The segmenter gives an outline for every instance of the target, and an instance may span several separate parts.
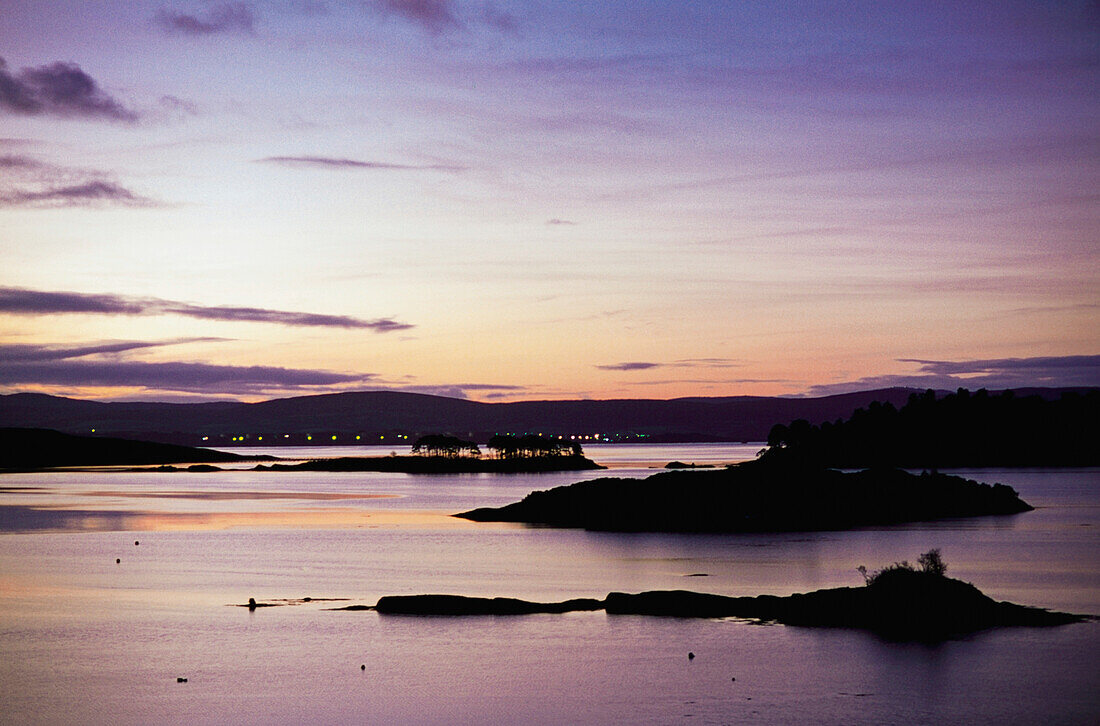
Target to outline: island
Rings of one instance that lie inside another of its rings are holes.
[[[453,515],[475,521],[513,522],[608,531],[651,532],[756,532],[833,530],[960,517],[1015,514],[1032,510],[1010,486],[985,484],[955,476],[931,472],[916,474],[887,467],[848,472],[805,465],[797,461],[772,456],[713,471],[678,470],[659,473],[644,479],[603,478],[531,493],[520,501],[498,508],[481,508]]]
[[[610,615],[636,615],[690,618],[741,618],[755,622],[810,627],[826,627],[868,630],[894,640],[938,641],[996,627],[1048,627],[1088,621],[1092,616],[1058,612],[993,600],[973,585],[947,576],[938,549],[921,554],[919,567],[901,562],[869,575],[864,567],[865,586],[825,589],[783,597],[768,595],[737,597],[680,590],[633,593],[611,592],[602,600],[584,598],[548,603],[533,602],[512,598],[486,598],[436,594],[381,597],[373,609],[382,615],[455,616],[492,615],[518,615],[603,610]],[[366,609],[359,605],[342,609]]]
[[[294,464],[273,463],[254,467],[256,471],[311,471],[334,472],[386,472],[428,474],[478,473],[516,473],[595,470],[607,468],[581,455],[546,456],[518,458],[484,458],[410,455],[406,456],[393,455],[381,457],[345,457],[314,459]]]

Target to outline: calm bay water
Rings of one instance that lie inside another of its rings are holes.
[[[1100,615],[1100,470],[966,471],[965,476],[1013,485],[1038,510],[1021,515],[839,532],[735,536],[629,535],[465,522],[446,515],[473,507],[505,504],[537,489],[608,475],[643,477],[670,460],[723,463],[751,458],[760,445],[587,446],[590,457],[615,468],[609,472],[495,476],[230,471],[210,474],[93,472],[5,475],[0,483],[0,721],[15,723],[669,723],[1093,723],[1100,719],[1100,622],[1042,630],[1006,629],[933,646],[889,643],[866,633],[755,625],[729,620],[677,620],[585,613],[517,617],[413,618],[327,610],[345,604],[372,604],[380,595],[431,592],[552,600],[602,596],[611,590],[688,589],[734,595],[779,594],[860,583],[857,564],[875,568],[939,546],[952,573],[1000,600]],[[256,611],[229,606],[251,598],[295,603]],[[362,454],[325,448],[319,455]]]

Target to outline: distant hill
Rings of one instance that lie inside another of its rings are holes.
[[[287,398],[255,403],[105,403],[26,393],[0,396],[0,426],[49,428],[71,433],[93,434],[204,446],[244,445],[380,443],[404,448],[418,434],[443,432],[483,441],[495,433],[538,433],[611,437],[615,440],[681,441],[765,441],[773,425],[803,419],[815,424],[846,417],[875,401],[901,406],[915,389],[891,388],[817,398],[740,397],[549,401],[490,403],[411,393],[386,391],[358,392]],[[1043,391],[1044,397],[1058,398],[1060,390]]]

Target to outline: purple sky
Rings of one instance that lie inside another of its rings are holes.
[[[936,386],[1100,385],[1100,203],[1100,10],[1094,2],[579,3],[430,0],[43,3],[8,0],[0,17],[0,392],[36,391],[95,398],[256,398],[366,388],[417,390],[484,399],[818,394],[889,385]]]

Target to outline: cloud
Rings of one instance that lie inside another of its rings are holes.
[[[24,205],[45,207],[94,206],[106,204],[119,204],[127,206],[155,206],[158,202],[137,194],[114,182],[105,180],[92,180],[80,183],[60,186],[53,186],[35,190],[18,189],[0,192],[0,206],[20,206]]]
[[[648,370],[660,368],[726,368],[739,367],[743,364],[727,358],[694,358],[692,359],[681,359],[671,363],[638,361],[604,365],[596,365],[596,369],[612,371],[631,371]]]
[[[4,155],[0,157],[0,169],[31,170],[43,169],[44,163],[30,157],[19,155]]]
[[[397,170],[425,170],[462,171],[465,167],[450,165],[414,165],[372,161],[366,161],[346,158],[315,156],[276,156],[259,159],[259,163],[272,163],[290,166],[304,166],[321,168],[340,169]]]
[[[290,326],[308,326],[370,329],[381,333],[408,330],[415,326],[386,318],[364,320],[347,316],[341,316],[283,311],[246,307],[212,306],[202,306],[164,301],[160,306],[161,312],[203,319],[226,321],[239,321],[273,323]]]
[[[0,362],[4,363],[38,361],[52,361],[103,355],[115,355],[129,351],[199,342],[223,342],[231,339],[211,337],[191,337],[157,341],[119,341],[72,347],[68,346],[16,344],[0,344]]]
[[[370,5],[386,15],[399,17],[415,24],[434,34],[461,27],[460,23],[451,0],[371,0]]]
[[[1089,370],[1100,374],[1100,355],[1079,355],[1074,356],[989,359],[966,361],[940,361],[917,359],[899,359],[899,362],[918,363],[922,373],[938,375],[1026,373],[1032,375],[1047,375],[1066,370]]]
[[[189,362],[153,362],[106,360],[46,360],[8,363],[0,368],[0,385],[7,386],[31,384],[49,386],[102,387],[135,387],[182,391],[224,393],[257,393],[269,390],[288,390],[368,382],[375,374],[352,374],[321,370],[260,366],[236,366]]]
[[[197,36],[225,33],[253,34],[256,20],[254,12],[248,3],[223,3],[198,14],[189,14],[166,9],[158,10],[155,21],[166,33]]]
[[[973,390],[981,388],[996,390],[1011,388],[1046,387],[1100,387],[1100,355],[1078,355],[1073,356],[990,359],[962,361],[939,361],[920,359],[899,359],[899,362],[915,363],[919,365],[918,373],[864,377],[853,381],[811,386],[806,395],[820,396],[881,388],[901,387],[924,389],[953,390],[961,387]]]
[[[74,63],[57,62],[43,66],[22,68],[17,74],[9,72],[6,62],[0,57],[0,110],[23,115],[50,115],[66,118],[100,118],[116,121],[134,122],[139,118],[137,113],[125,107],[100,88],[95,80]]]
[[[0,206],[24,206],[40,208],[81,207],[116,205],[136,207],[157,206],[159,202],[136,193],[116,182],[100,171],[56,165],[30,156],[18,154],[0,155],[0,179],[4,180],[0,188]]]
[[[30,290],[21,288],[0,287],[0,313],[36,315],[81,313],[86,314],[113,314],[146,315],[173,314],[202,319],[223,321],[272,323],[291,326],[331,327],[355,329],[366,329],[381,333],[412,329],[413,325],[387,318],[365,320],[348,316],[327,315],[246,307],[218,306],[203,306],[154,298],[135,298],[110,294],[94,294]]]
[[[557,218],[554,218],[547,220],[546,225],[557,226],[561,225],[572,226],[576,225],[576,222],[570,220]]]
[[[597,365],[595,367],[601,370],[616,371],[628,371],[647,370],[666,366],[662,363],[634,361],[636,362],[624,362],[615,364]]]

